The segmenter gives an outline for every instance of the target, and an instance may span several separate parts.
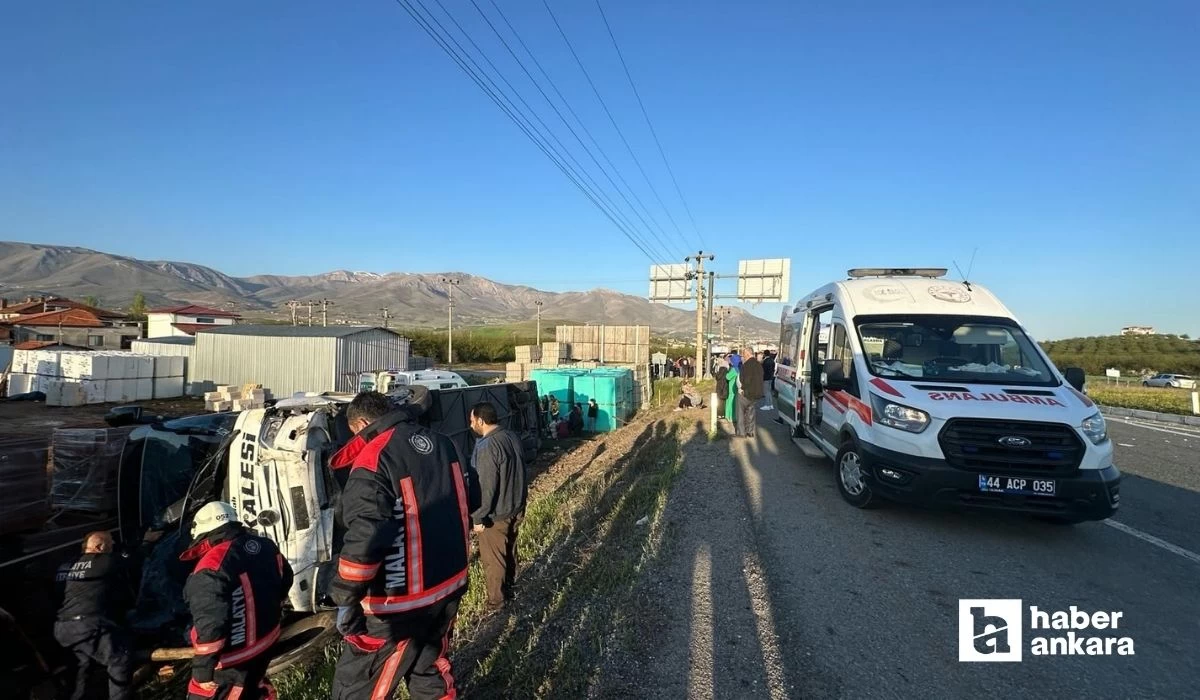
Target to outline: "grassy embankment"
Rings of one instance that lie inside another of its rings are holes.
[[[1187,415],[1192,415],[1191,390],[1167,388],[1147,388],[1139,386],[1120,385],[1089,382],[1087,389],[1089,397],[1099,404],[1105,406]]]
[[[632,642],[637,616],[633,590],[642,569],[657,557],[666,535],[662,515],[672,483],[680,471],[683,442],[694,438],[685,418],[659,410],[613,434],[585,442],[560,458],[535,480],[518,544],[522,564],[516,605],[500,614],[485,615],[482,573],[476,560],[471,565],[471,584],[460,608],[452,658],[462,694],[475,698],[583,697],[610,654]],[[314,700],[328,697],[337,648],[328,649],[324,661],[275,679],[281,700]]]

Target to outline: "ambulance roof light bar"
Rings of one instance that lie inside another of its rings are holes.
[[[870,277],[909,277],[940,278],[945,276],[949,270],[945,268],[856,268],[848,270],[848,276],[853,279],[858,279]]]

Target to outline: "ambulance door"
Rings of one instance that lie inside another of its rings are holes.
[[[798,362],[800,369],[798,380],[802,405],[798,410],[801,423],[808,434],[816,433],[822,423],[823,409],[823,393],[820,384],[821,368],[826,356],[828,341],[828,335],[833,314],[833,306],[813,308],[805,317],[804,329],[800,342]]]
[[[789,423],[794,425],[802,418],[803,400],[800,393],[798,379],[800,372],[799,362],[804,316],[798,316],[791,318],[786,317],[782,320],[778,355],[776,359],[773,383],[774,393],[773,401],[779,416]]]

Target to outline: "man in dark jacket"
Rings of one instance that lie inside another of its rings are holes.
[[[729,397],[729,385],[727,376],[729,369],[728,361],[722,358],[717,361],[716,369],[714,373],[715,387],[715,392],[717,396],[717,410],[718,420],[724,420],[726,412],[726,402]]]
[[[737,435],[747,437],[755,437],[758,404],[763,397],[763,369],[761,364],[749,349],[745,347],[742,351],[742,361],[739,370],[739,392],[737,404],[739,415],[737,426]]]
[[[773,406],[773,382],[775,370],[775,354],[770,351],[764,351],[762,363],[764,382],[764,397],[763,408],[770,410]]]
[[[236,512],[230,504],[211,501],[196,513],[191,530],[193,545],[181,555],[181,560],[197,562],[185,585],[184,596],[192,616],[193,626],[190,635],[194,652],[188,698],[194,700],[204,698],[253,700],[276,697],[266,675],[270,660],[270,650],[281,634],[282,602],[286,600],[293,580],[292,570],[273,542],[248,530],[238,521]]]
[[[448,651],[452,624],[468,581],[467,566],[469,546],[469,495],[466,475],[452,441],[417,424],[416,420],[432,403],[426,388],[410,386],[406,404],[397,407],[387,396],[374,392],[359,393],[347,409],[348,424],[355,437],[330,460],[332,469],[351,469],[339,504],[346,530],[330,594],[338,607],[338,628],[346,641],[333,678],[333,699],[392,698],[402,678],[414,700],[457,696]]]
[[[62,601],[54,628],[54,635],[60,645],[72,652],[78,664],[75,683],[71,696],[72,700],[80,700],[88,696],[87,683],[93,664],[106,669],[108,678],[108,697],[112,700],[132,698],[131,674],[132,670],[128,641],[117,623],[122,612],[133,603],[133,582],[130,575],[131,561],[114,552],[113,540],[109,532],[99,531],[88,534],[83,541],[83,555],[59,568],[56,578]]]
[[[471,408],[470,427],[478,436],[472,460],[473,470],[479,483],[480,504],[470,516],[479,539],[480,560],[484,571],[489,609],[498,609],[511,599],[517,566],[516,545],[519,525],[523,517],[527,500],[527,484],[520,439],[511,431],[499,427],[496,408],[491,404],[484,401]]]

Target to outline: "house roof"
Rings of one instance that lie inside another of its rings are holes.
[[[94,327],[100,327],[104,325],[96,314],[87,310],[73,308],[64,310],[24,315],[5,320],[9,325],[36,326]]]
[[[228,326],[206,326],[203,331],[204,335],[237,335],[269,337],[343,337],[374,330],[380,330],[399,336],[394,330],[371,326],[327,326],[255,325],[240,324]]]
[[[212,324],[178,323],[172,323],[171,326],[193,337],[197,331],[209,330],[216,327],[223,327]]]
[[[0,313],[30,315],[44,313],[40,310],[47,305],[64,307],[68,309],[78,309],[88,311],[100,318],[126,318],[125,314],[94,307],[69,299],[57,297],[52,297],[45,300],[37,300],[10,305],[4,308]]]
[[[53,346],[60,347],[83,350],[89,350],[89,348],[67,344],[61,344],[56,341],[26,341],[12,346],[14,350],[42,350]]]
[[[167,336],[163,337],[138,339],[132,342],[139,343],[149,343],[169,345],[195,345],[195,338],[192,336]]]
[[[228,318],[240,318],[239,314],[209,307],[191,304],[176,306],[159,308],[150,310],[146,313],[209,316]]]

